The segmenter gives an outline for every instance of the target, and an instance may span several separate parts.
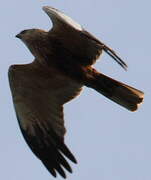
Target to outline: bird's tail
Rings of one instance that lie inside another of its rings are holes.
[[[144,97],[144,93],[141,91],[127,85],[113,79],[104,75],[105,74],[98,73],[98,72],[94,70],[93,73],[91,71],[91,75],[87,76],[87,82],[85,85],[89,87],[94,89],[108,98],[118,104],[122,106],[131,111],[135,111],[139,108],[138,107],[142,102]]]

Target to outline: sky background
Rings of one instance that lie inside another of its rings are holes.
[[[101,59],[96,65],[97,70],[137,88],[145,92],[145,101],[137,112],[132,113],[110,101],[98,93],[91,89],[85,88],[80,97],[65,105],[65,121],[67,129],[66,139],[66,143],[78,160],[78,165],[71,164],[74,174],[67,174],[69,180],[97,180],[151,180],[151,84],[151,38],[150,34],[151,30],[151,9],[151,0],[128,0],[124,1],[118,0],[30,0],[6,0],[1,2],[0,9],[0,20],[1,24],[0,33],[1,61],[0,59],[0,87],[1,91],[0,96],[1,101],[0,106],[1,117],[0,134],[0,179],[7,180],[49,180],[54,179],[48,172],[41,163],[32,153],[24,141],[19,128],[14,111],[7,77],[8,67],[12,64],[19,64],[31,62],[33,57],[22,42],[14,37],[23,29],[34,28],[50,29],[51,23],[46,14],[42,11],[41,7],[45,5],[49,5],[61,10],[78,22],[87,30],[111,47],[126,61],[129,67],[128,72],[124,72],[109,56],[104,54]],[[58,176],[58,180],[63,179]]]

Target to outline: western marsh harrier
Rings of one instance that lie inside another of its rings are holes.
[[[39,29],[33,29],[25,30],[16,36],[24,42],[36,59],[32,63],[23,65],[12,65],[9,69],[9,78],[15,110],[21,130],[25,139],[33,152],[42,162],[51,174],[56,178],[57,172],[63,177],[66,178],[65,170],[72,172],[71,168],[66,158],[67,158],[76,164],[76,159],[64,143],[64,136],[66,131],[64,126],[63,105],[77,96],[81,92],[83,85],[94,89],[116,103],[131,111],[137,110],[138,106],[143,100],[143,92],[113,79],[97,71],[92,66],[104,50],[107,53],[122,67],[126,69],[127,65],[120,59],[114,51],[83,29],[83,27],[61,12],[51,7],[46,6],[42,8],[52,20],[53,26],[51,30],[47,32]]]

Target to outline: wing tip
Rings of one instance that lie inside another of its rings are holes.
[[[61,144],[63,145],[60,144],[60,148],[59,146],[60,149],[62,154],[63,154],[70,160],[74,163],[77,164],[77,161],[73,154],[72,154],[68,148],[65,144]]]
[[[54,8],[50,6],[43,6],[42,8],[45,13],[50,17],[54,24],[58,24],[58,21],[55,19],[59,19],[59,21],[63,22],[65,24],[69,25],[70,27],[79,31],[82,31],[83,29],[81,25],[65,14],[59,10]]]
[[[56,9],[50,6],[44,6],[43,5],[42,10],[46,12],[46,13],[50,11],[50,8],[52,11],[52,9],[56,10]]]

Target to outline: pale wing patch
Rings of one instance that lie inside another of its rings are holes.
[[[63,21],[71,26],[77,30],[82,31],[83,29],[81,25],[76,22],[68,16],[66,15],[62,12],[56,9],[49,6],[44,6],[43,9],[48,15],[50,18],[54,18],[52,17],[56,18],[56,17],[62,21]]]

